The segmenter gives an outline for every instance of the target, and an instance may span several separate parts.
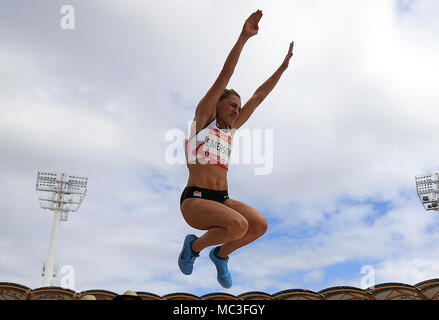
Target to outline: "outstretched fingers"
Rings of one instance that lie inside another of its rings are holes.
[[[262,11],[260,10],[256,10],[258,11],[253,12],[245,22],[242,33],[245,37],[249,38],[257,34],[259,29],[259,28],[258,24],[262,16]]]
[[[288,68],[289,62],[291,58],[293,55],[294,41],[292,41],[289,46],[289,49],[287,54],[281,66],[281,67],[285,69]]]
[[[292,54],[294,46],[294,41],[292,41],[289,46],[288,55],[291,55],[292,57]]]
[[[261,10],[257,10],[256,12],[255,23],[258,23],[261,19],[263,15],[262,11]]]
[[[263,15],[262,11],[260,10],[258,10],[258,14],[257,12],[255,23],[258,24],[260,21]]]
[[[252,23],[253,24],[257,24],[260,20],[262,16],[262,11],[260,10],[256,10],[258,11],[253,12],[248,19],[248,21]]]
[[[252,23],[254,21],[256,14],[256,12],[253,13],[248,17],[246,21]]]

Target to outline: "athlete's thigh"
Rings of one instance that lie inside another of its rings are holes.
[[[189,198],[184,200],[180,208],[186,222],[191,226],[197,229],[207,230],[213,227],[220,227],[225,229],[231,225],[244,219],[244,217],[233,209],[221,203],[212,200],[192,198]]]
[[[249,224],[252,224],[252,222],[266,223],[266,220],[262,213],[258,211],[258,210],[247,204],[243,202],[229,198],[225,200],[224,204],[228,207],[238,212],[245,217]]]

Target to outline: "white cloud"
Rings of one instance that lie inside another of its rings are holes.
[[[325,273],[321,270],[313,270],[309,272],[308,272],[303,276],[303,280],[306,282],[318,282],[322,281],[324,274]]]
[[[439,271],[439,262],[433,255],[423,252],[423,254],[418,256],[412,255],[406,258],[394,259],[386,259],[377,266],[375,271],[377,283],[388,282],[399,282],[413,285],[426,280],[436,278]]]

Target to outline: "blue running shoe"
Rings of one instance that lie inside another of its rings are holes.
[[[229,257],[225,258],[217,257],[217,253],[220,247],[219,246],[214,248],[210,251],[209,256],[212,261],[215,265],[217,269],[217,279],[221,286],[227,289],[231,287],[232,285],[232,280],[231,275],[228,271],[228,269],[227,265]]]
[[[193,265],[195,260],[199,255],[199,253],[196,253],[192,248],[192,244],[198,237],[192,234],[190,234],[185,237],[184,244],[178,259],[178,265],[182,273],[186,275],[190,275],[192,273],[193,269]]]

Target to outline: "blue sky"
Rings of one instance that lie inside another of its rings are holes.
[[[383,0],[367,1],[205,1],[70,1],[75,11],[75,30],[65,30],[60,27],[62,1],[41,1],[37,4],[13,0],[0,3],[0,68],[2,75],[0,89],[0,171],[2,179],[0,194],[0,281],[16,282],[32,288],[41,286],[41,269],[47,253],[53,215],[40,209],[34,187],[38,169],[87,176],[89,180],[87,195],[78,212],[70,215],[68,222],[62,224],[57,254],[57,266],[72,265],[75,273],[75,290],[103,289],[121,293],[127,290],[146,291],[161,295],[182,291],[199,295],[222,290],[236,295],[249,291],[277,292],[295,288],[317,291],[337,285],[360,287],[364,265],[373,267],[376,283],[397,282],[413,284],[439,276],[438,248],[439,226],[436,213],[425,212],[416,194],[414,177],[438,171],[437,136],[439,51],[437,14],[439,6],[434,0],[404,1]],[[255,173],[261,163],[237,161],[228,170],[230,196],[254,206],[266,216],[270,226],[264,237],[232,254],[229,262],[235,285],[228,291],[219,286],[206,250],[197,261],[192,276],[181,275],[176,262],[186,233],[203,234],[187,226],[179,211],[179,198],[189,176],[185,165],[166,161],[167,151],[185,135],[196,105],[217,76],[242,27],[244,20],[257,8],[264,12],[258,35],[246,44],[228,87],[239,91],[244,103],[282,62],[291,40],[295,41],[294,58],[274,90],[240,131],[252,138],[249,150],[244,142],[232,152],[244,155],[271,131],[273,135],[271,156],[263,143],[261,156],[272,157],[272,170],[263,176]]]
[[[397,0],[396,3],[396,7],[397,11],[403,14],[410,12],[413,8],[413,6],[416,2],[416,0]]]

